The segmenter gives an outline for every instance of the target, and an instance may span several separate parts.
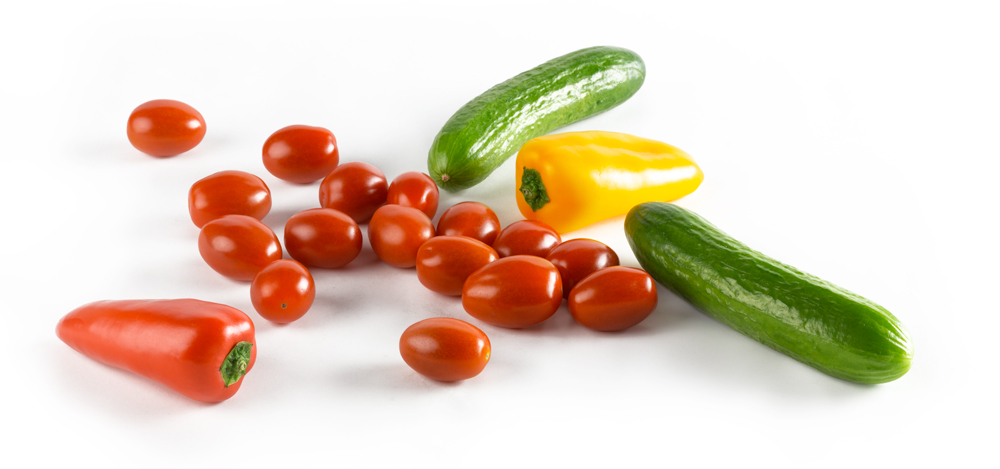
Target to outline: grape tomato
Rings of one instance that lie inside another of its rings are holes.
[[[262,152],[264,166],[274,176],[286,181],[299,184],[308,184],[324,178],[339,164],[339,149],[334,134],[326,128],[301,125],[291,125],[278,130],[265,141]]]
[[[242,171],[221,171],[208,176],[196,182],[190,187],[188,201],[189,213],[194,224],[200,228],[210,221],[230,214],[245,215],[261,220],[269,213],[272,201],[269,188],[258,176]]]
[[[136,149],[155,157],[170,157],[191,150],[201,142],[206,132],[206,123],[201,114],[194,108],[180,101],[161,99],[146,102],[135,108],[130,115],[127,124],[127,138]]]
[[[399,342],[400,353],[404,361],[413,369],[422,375],[435,380],[449,382],[472,378],[480,374],[488,363],[491,355],[491,344],[485,333],[473,325],[459,319],[441,317],[422,320],[410,326],[403,333]]]
[[[282,258],[282,251],[278,238],[270,228],[257,219],[243,215],[227,215],[207,223],[202,227],[198,241],[199,251],[202,257],[211,268],[224,276],[236,280],[249,282],[261,270],[272,262]]]
[[[509,328],[524,328],[543,322],[557,311],[563,299],[561,280],[557,269],[546,259],[534,256],[517,255],[500,259],[483,267],[469,276],[463,286],[462,303],[465,310],[475,318],[493,325]]]
[[[629,267],[614,266],[599,270],[580,281],[570,293],[568,304],[571,315],[581,324],[590,329],[607,332],[624,330],[640,323],[655,310],[657,303],[657,292],[652,277],[643,270]]]
[[[494,211],[482,203],[469,201],[459,203],[446,210],[438,221],[437,232],[438,236],[466,236],[479,240],[488,245],[492,245],[500,231],[501,226],[498,218]]]
[[[502,258],[517,255],[527,255],[545,258],[551,250],[561,243],[561,237],[554,229],[542,222],[531,220],[522,220],[510,224],[500,232],[493,244],[494,248]]]

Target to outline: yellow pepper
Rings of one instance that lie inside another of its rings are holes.
[[[519,209],[526,219],[542,221],[561,233],[572,231],[602,220],[625,214],[637,204],[652,201],[671,201],[692,193],[703,181],[703,173],[688,154],[677,148],[661,142],[621,133],[597,131],[554,134],[533,139],[521,148],[516,158],[516,196]]]

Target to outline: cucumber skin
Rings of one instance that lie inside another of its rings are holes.
[[[719,230],[699,215],[672,204],[652,202],[638,205],[626,215],[625,228],[627,239],[641,266],[659,282],[704,312],[736,330],[776,350],[832,376],[859,383],[873,384],[894,381],[908,371],[913,354],[910,338],[902,323],[884,308],[862,297],[756,252]]]
[[[529,140],[621,104],[638,91],[645,78],[645,64],[638,55],[626,49],[604,46],[580,50],[551,60],[491,88],[462,107],[449,119],[435,138],[428,155],[428,168],[431,176],[441,188],[451,191],[466,189],[480,183]]]

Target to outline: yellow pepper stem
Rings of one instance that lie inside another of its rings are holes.
[[[520,190],[523,195],[525,201],[531,208],[533,212],[539,210],[550,201],[540,174],[537,170],[525,167],[524,166]]]

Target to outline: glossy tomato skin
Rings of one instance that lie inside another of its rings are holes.
[[[325,208],[304,210],[292,216],[286,223],[284,230],[284,239],[285,247],[291,257],[308,266],[332,269],[342,267],[356,258],[362,249],[363,242],[360,228],[352,218],[337,210]]]
[[[543,322],[557,311],[563,299],[561,279],[557,269],[546,259],[534,256],[517,255],[500,259],[485,266],[468,277],[463,287],[462,302],[464,309],[475,318],[493,325],[509,328],[524,328]]]
[[[598,271],[581,280],[570,293],[568,302],[571,315],[581,324],[593,330],[610,332],[623,330],[638,324],[652,313],[657,304],[657,291],[651,276],[643,270],[629,267],[613,266]]]
[[[381,171],[371,164],[360,162],[350,162],[339,165],[328,174],[321,183],[319,193],[320,205],[325,208],[336,209],[348,215],[357,223],[365,223],[369,221],[376,210],[386,203],[388,188],[387,180]]]
[[[315,296],[315,286],[313,278],[307,268],[297,261],[288,259],[281,259],[273,262],[259,272],[253,279],[251,283],[251,300],[254,307],[261,317],[273,322],[283,324],[292,322],[302,317],[312,306]]]
[[[404,361],[413,369],[422,375],[435,380],[449,382],[472,378],[481,373],[490,359],[491,349],[490,341],[483,331],[469,323],[457,319],[441,317],[422,320],[412,325],[403,332],[399,343],[400,353]]]
[[[495,212],[483,203],[469,201],[459,203],[451,207],[444,212],[438,222],[437,232],[439,236],[468,236],[489,245],[493,244],[501,228],[499,220]]]
[[[246,215],[261,220],[268,214],[272,204],[270,190],[260,178],[252,174],[240,171],[221,171],[208,176],[194,183],[190,189],[188,202],[190,216],[195,225],[200,228],[210,221],[231,214]]]
[[[282,257],[282,250],[278,239],[271,229],[257,219],[243,215],[228,215],[206,223],[202,228],[198,241],[200,254],[211,268],[224,276],[236,280],[249,282],[263,268]]]
[[[427,288],[437,293],[452,296],[460,296],[466,279],[474,272],[499,258],[496,252],[489,246],[478,240],[462,236],[437,236],[425,242],[418,250],[416,260],[416,268],[418,280]]]
[[[563,284],[564,296],[568,297],[571,290],[579,281],[596,271],[609,267],[619,265],[619,259],[616,253],[605,244],[595,240],[580,238],[563,242],[551,250],[546,258],[559,270]]]
[[[206,132],[206,123],[201,114],[192,107],[180,101],[161,99],[146,102],[134,109],[129,117],[127,127],[127,135],[130,142],[136,149],[155,157],[170,157],[191,150],[201,142]]]
[[[420,210],[432,219],[436,213],[439,201],[439,191],[435,182],[426,174],[419,172],[406,172],[395,178],[389,186],[386,203],[415,208]]]
[[[500,232],[493,244],[494,248],[502,258],[517,255],[527,255],[541,257],[546,257],[550,251],[561,243],[561,236],[547,224],[533,220],[522,220],[510,224]]]
[[[435,231],[430,219],[419,209],[397,205],[385,205],[378,209],[373,216],[368,226],[369,241],[374,252],[380,259],[388,264],[398,268],[410,268],[415,266],[418,249],[423,243],[435,236]]]
[[[291,125],[274,132],[266,141],[263,147],[263,164],[269,172],[280,179],[293,183],[308,184],[323,178],[339,164],[339,148],[334,134],[325,128],[300,125]]]

